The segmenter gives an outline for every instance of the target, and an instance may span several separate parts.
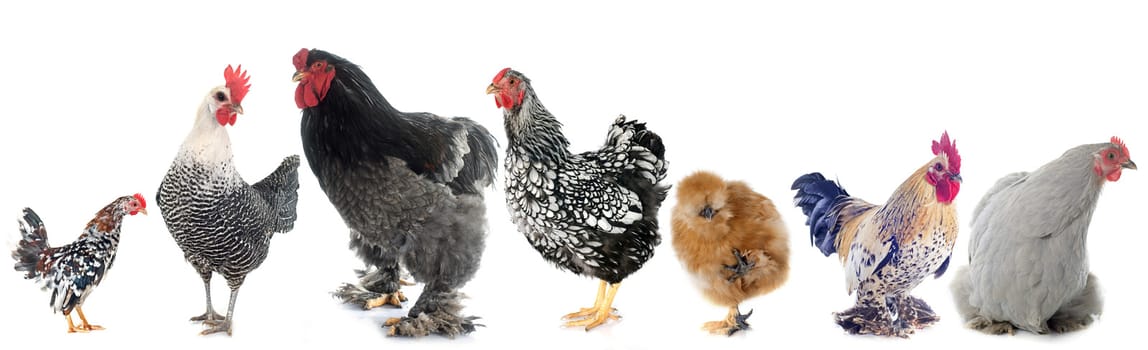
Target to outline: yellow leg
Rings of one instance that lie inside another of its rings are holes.
[[[604,301],[607,285],[607,281],[601,280],[593,306],[586,308],[581,308],[579,311],[567,314],[562,317],[563,320],[575,320],[585,318],[595,314],[598,310],[599,305]]]
[[[585,330],[589,331],[611,319],[617,320],[620,317],[613,313],[612,302],[621,283],[610,285],[604,294],[604,299],[596,305],[596,310],[590,312],[588,316],[582,319],[569,321],[565,325],[566,327],[577,326],[585,326]],[[603,280],[602,286],[607,286]]]
[[[80,319],[82,323],[80,327],[85,331],[98,330],[103,330],[104,327],[96,325],[91,325],[86,318],[80,306],[77,306],[75,309],[77,312]]]
[[[408,300],[400,290],[396,290],[393,294],[385,294],[377,298],[367,300],[364,306],[365,311],[374,308],[389,305],[401,308],[402,306],[401,302]]]
[[[71,317],[70,313],[65,313],[65,317],[67,321],[68,325],[68,333],[77,333],[75,332],[80,331],[82,330],[76,328]]]
[[[730,328],[736,325],[735,317],[739,314],[736,306],[730,308],[726,318],[722,320],[706,322],[702,328],[707,331],[714,334],[727,334]]]

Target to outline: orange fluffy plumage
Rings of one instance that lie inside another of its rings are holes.
[[[753,313],[740,314],[737,307],[747,299],[768,293],[778,288],[787,280],[789,269],[789,252],[788,235],[784,222],[770,199],[753,191],[746,183],[739,181],[726,181],[711,172],[699,171],[682,180],[677,186],[677,200],[672,217],[672,244],[680,261],[702,292],[712,302],[730,309],[725,320],[708,322],[702,328],[712,333],[729,335],[749,327],[745,320]]]

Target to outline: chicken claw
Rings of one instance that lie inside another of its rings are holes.
[[[748,259],[749,254],[753,254],[752,251],[748,251],[743,254],[739,249],[733,248],[732,252],[736,259],[736,264],[732,265],[723,265],[724,268],[733,272],[727,279],[727,282],[731,282],[743,276],[756,266],[756,262]]]
[[[727,318],[723,320],[706,322],[702,328],[712,334],[731,336],[738,331],[743,330],[748,330],[750,327],[746,320],[753,314],[753,309],[742,315],[736,306],[730,308]]]
[[[856,306],[845,311],[833,314],[837,323],[850,334],[870,334],[882,336],[894,336],[905,338],[914,333],[913,329],[909,327],[900,327],[894,323],[889,313],[884,308],[868,306]]]
[[[932,311],[928,304],[922,300],[911,296],[906,295],[897,300],[896,306],[898,311],[898,315],[899,319],[905,322],[907,326],[918,329],[922,329],[939,321],[939,318],[936,313]]]
[[[395,291],[394,293],[388,294],[383,294],[378,297],[366,300],[363,305],[364,310],[369,310],[373,308],[389,305],[401,308],[402,304],[401,303],[408,300],[401,291]]]
[[[612,307],[612,302],[617,291],[619,284],[615,284],[611,285],[607,288],[608,283],[603,280],[600,284],[594,306],[587,308],[583,308],[579,311],[564,315],[562,319],[569,321],[564,324],[564,327],[569,327],[584,326],[586,331],[588,331],[604,323],[608,320],[617,320],[621,318],[616,312],[617,310]]]

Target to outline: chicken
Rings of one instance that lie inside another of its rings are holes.
[[[729,308],[726,320],[706,322],[702,328],[712,333],[730,335],[749,328],[747,321],[753,310],[742,315],[737,306],[750,298],[771,292],[785,283],[789,272],[789,255],[788,232],[782,218],[771,200],[751,189],[746,183],[739,181],[725,181],[713,172],[699,171],[681,180],[677,186],[677,202],[673,209],[672,224],[672,245],[679,259],[705,297],[714,303]]]
[[[235,124],[238,115],[243,112],[241,103],[249,88],[249,78],[241,66],[235,70],[228,66],[224,73],[226,84],[210,90],[199,107],[192,129],[180,148],[157,193],[157,202],[169,231],[189,262],[203,280],[206,297],[206,310],[203,315],[192,317],[191,321],[202,321],[207,327],[201,334],[224,332],[231,336],[234,309],[239,289],[248,274],[258,268],[267,257],[270,241],[275,233],[292,231],[296,217],[299,156],[287,156],[274,172],[255,184],[249,186],[237,171],[226,126]],[[210,282],[214,272],[223,275],[231,289],[227,317],[217,314],[212,306]]]
[[[1095,276],[1090,273],[1086,245],[1089,225],[1104,183],[1119,181],[1123,169],[1136,169],[1125,144],[1114,136],[1110,142],[1077,146],[1067,151],[1057,159],[1031,172],[1018,172],[1004,176],[984,195],[973,212],[969,245],[969,266],[960,268],[951,284],[955,302],[968,327],[992,334],[1014,333],[1016,328],[1039,334],[1051,332],[1062,333],[1086,328],[1093,320],[1091,316],[1101,314],[1102,304]]]
[[[843,263],[847,293],[857,292],[855,307],[835,315],[836,322],[849,333],[904,337],[939,320],[937,316],[923,300],[908,294],[930,274],[938,278],[946,271],[958,231],[955,201],[962,181],[960,170],[961,157],[946,131],[939,140],[932,143],[933,158],[917,170],[896,189],[884,205],[879,206],[851,196],[834,181],[827,180],[819,173],[811,173],[798,178],[790,188],[796,190],[795,203],[807,217],[812,243],[826,256],[836,253]]]
[[[425,336],[433,333],[450,337],[475,331],[475,317],[461,315],[460,288],[474,276],[480,264],[486,232],[484,188],[491,185],[496,174],[497,154],[494,137],[480,124],[463,117],[445,118],[429,113],[400,112],[385,99],[368,76],[355,64],[339,56],[317,49],[302,49],[294,57],[297,106],[302,109],[301,134],[306,158],[322,189],[350,229],[350,246],[371,270],[361,276],[358,284],[345,284],[333,294],[343,300],[367,308],[383,305],[400,306],[405,297],[400,290],[400,266],[405,267],[415,280],[426,283],[421,294],[406,317],[387,319],[388,335],[407,336]]]
[[[661,239],[658,229],[657,213],[670,187],[661,183],[666,175],[665,150],[660,137],[641,123],[620,117],[610,126],[605,144],[598,150],[575,154],[568,150],[569,142],[562,133],[561,124],[540,102],[528,79],[519,72],[507,68],[498,72],[486,92],[495,95],[496,106],[503,109],[505,127],[509,143],[506,153],[505,196],[512,220],[529,242],[547,261],[576,274],[600,279],[595,305],[567,315],[565,326],[584,326],[587,331],[617,317],[613,312],[612,303],[621,281],[642,267],[652,256]]]
[[[74,242],[60,247],[50,247],[45,226],[39,216],[30,208],[24,208],[20,228],[22,238],[11,255],[16,261],[14,269],[25,273],[25,279],[32,279],[41,284],[43,290],[51,290],[50,304],[55,312],[63,312],[68,324],[68,333],[102,330],[101,326],[90,324],[84,314],[82,307],[86,299],[103,280],[114,263],[119,242],[123,219],[125,215],[147,214],[145,199],[139,194],[118,198],[100,210]],[[75,326],[71,317],[73,309],[77,312],[81,322],[79,327]]]

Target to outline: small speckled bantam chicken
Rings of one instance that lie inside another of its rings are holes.
[[[877,205],[849,195],[841,186],[818,173],[812,173],[799,177],[791,187],[797,191],[795,203],[808,218],[807,222],[814,245],[826,256],[837,253],[844,266],[846,291],[851,294],[856,291],[856,303],[854,307],[835,315],[836,322],[849,333],[905,337],[940,320],[923,300],[908,294],[930,274],[938,278],[946,271],[958,233],[957,211],[954,202],[958,194],[962,180],[960,173],[961,159],[956,147],[945,131],[940,140],[932,143],[932,158],[908,177],[893,193],[884,205]]]
[[[495,95],[496,106],[502,108],[508,143],[506,160],[506,201],[512,220],[533,247],[548,261],[567,271],[601,279],[594,306],[566,315],[566,326],[584,326],[587,331],[619,316],[613,314],[612,302],[621,281],[641,268],[653,255],[654,249],[660,242],[657,214],[670,187],[660,182],[666,177],[665,149],[661,137],[639,122],[619,116],[609,127],[606,141],[601,148],[581,153],[572,153],[559,121],[542,105],[529,80],[522,73],[506,68],[496,74],[486,93]]]
[[[120,197],[100,210],[74,242],[60,247],[49,247],[46,228],[39,216],[31,208],[25,208],[20,223],[21,239],[16,250],[11,253],[16,262],[14,269],[25,273],[25,279],[33,279],[42,284],[42,289],[51,291],[51,304],[55,312],[63,312],[68,324],[68,333],[102,330],[101,326],[89,324],[81,307],[87,298],[105,277],[115,260],[123,218],[128,215],[147,214],[146,201],[140,194]],[[73,309],[78,313],[81,323],[77,328],[70,317]]]
[[[747,320],[753,310],[743,315],[739,312],[738,305],[750,298],[771,292],[785,283],[789,272],[789,254],[788,233],[783,220],[770,199],[754,191],[743,181],[726,181],[714,173],[699,171],[680,181],[677,186],[677,199],[672,218],[672,244],[680,261],[704,296],[714,303],[729,308],[727,319],[705,323],[703,329],[715,334],[731,335],[740,330],[748,329]]]
[[[1004,176],[984,195],[972,214],[968,266],[958,269],[951,286],[956,304],[968,327],[990,334],[1013,334],[1017,328],[1038,334],[1069,332],[1086,328],[1102,310],[1102,302],[1095,276],[1090,272],[1087,248],[1088,231],[1101,191],[1107,183],[1119,180],[1124,169],[1137,170],[1123,141],[1113,136],[1109,142],[1082,145],[1069,149],[1058,158],[1031,172],[1017,172]]]

